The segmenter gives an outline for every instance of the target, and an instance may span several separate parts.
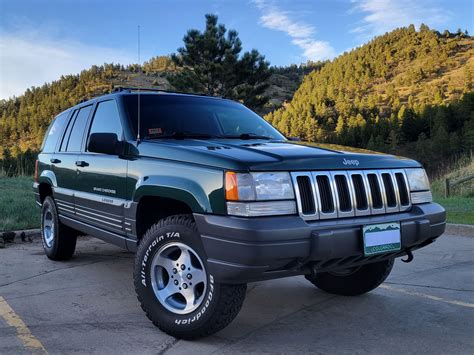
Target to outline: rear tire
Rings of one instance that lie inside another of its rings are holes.
[[[392,269],[394,264],[394,259],[390,259],[388,260],[369,264],[356,268],[352,273],[350,269],[336,272],[328,272],[318,273],[315,275],[306,275],[305,278],[317,287],[329,293],[338,295],[351,296],[357,296],[371,291],[376,288],[386,280]]]
[[[209,271],[206,256],[193,217],[188,215],[175,215],[161,220],[150,228],[141,240],[136,254],[134,276],[135,288],[140,305],[154,325],[171,336],[183,339],[194,339],[207,336],[217,332],[227,326],[238,314],[245,298],[246,284],[236,285],[220,284]]]
[[[57,261],[67,260],[71,258],[75,252],[77,237],[78,233],[72,229],[66,226],[59,221],[59,218],[54,200],[51,196],[47,196],[43,202],[41,210],[41,228],[42,242],[45,253],[49,259]]]

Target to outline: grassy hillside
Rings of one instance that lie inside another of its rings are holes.
[[[291,101],[282,108],[267,115],[266,119],[287,135],[301,137],[305,140],[343,144],[411,156],[420,159],[431,170],[436,170],[441,163],[474,149],[474,100],[472,96],[474,67],[474,39],[464,34],[439,33],[424,26],[418,31],[411,26],[398,29],[379,37],[362,46],[340,56],[317,71],[307,75]]]
[[[457,164],[444,171],[440,171],[438,175],[432,177],[431,185],[432,185],[433,194],[438,197],[444,196],[445,192],[445,182],[448,177],[452,181],[456,181],[464,177],[470,176],[474,176],[474,154],[458,161]],[[474,179],[456,186],[451,190],[452,194],[461,197],[472,198],[474,201]]]
[[[464,177],[474,175],[474,157],[471,156],[458,162],[457,166],[450,169],[450,171],[441,174],[432,180],[432,187],[434,200],[442,205],[446,208],[448,221],[451,223],[474,224],[474,179],[459,185],[452,189],[452,196],[445,198],[445,180],[448,178],[454,181]]]

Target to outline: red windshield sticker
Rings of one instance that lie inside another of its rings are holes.
[[[163,132],[161,128],[149,128],[148,130],[148,134],[153,135],[162,134]]]

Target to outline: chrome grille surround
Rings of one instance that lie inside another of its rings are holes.
[[[382,169],[378,170],[344,170],[301,172],[290,172],[295,190],[298,213],[305,220],[319,220],[353,217],[402,212],[410,209],[412,205],[407,178],[404,169]],[[309,179],[311,187],[311,191],[315,209],[314,213],[307,214],[303,209],[301,198],[301,193],[297,178],[303,176]],[[334,208],[333,212],[323,212],[321,206],[323,205],[321,200],[320,185],[317,180],[317,176],[326,176],[329,180],[330,192]],[[340,207],[340,203],[342,196],[339,196],[335,177],[339,175],[345,178],[350,196],[344,196],[344,198],[349,198],[351,203],[351,211],[341,211]],[[368,178],[370,174],[374,174],[380,190],[382,202],[382,208],[374,208],[372,195],[376,192],[371,190]],[[367,208],[361,209],[357,208],[357,190],[352,177],[355,175],[361,176],[363,182],[362,187],[363,191],[358,192],[364,194],[367,201]],[[387,194],[382,174],[388,173],[391,179],[387,182],[392,184],[395,193],[396,205],[392,207],[387,206]],[[402,175],[406,191],[408,191],[408,204],[401,205],[400,189],[396,177],[398,173]]]

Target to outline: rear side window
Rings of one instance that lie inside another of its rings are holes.
[[[107,100],[99,103],[95,112],[89,134],[96,133],[116,133],[119,140],[122,138],[122,127],[119,114],[115,100]]]
[[[65,133],[63,137],[59,151],[62,152],[66,151],[66,148],[69,140],[70,134],[76,118],[79,110],[75,110],[72,115],[71,119],[70,119],[66,129]]]
[[[68,115],[67,111],[57,116],[52,123],[49,128],[46,134],[44,139],[42,148],[42,152],[46,153],[50,153],[54,152],[55,148],[60,137],[67,120]]]
[[[83,135],[84,137],[84,132],[92,105],[81,108],[79,111],[72,127],[72,128],[67,146],[66,151],[71,152],[78,152],[81,150]]]

